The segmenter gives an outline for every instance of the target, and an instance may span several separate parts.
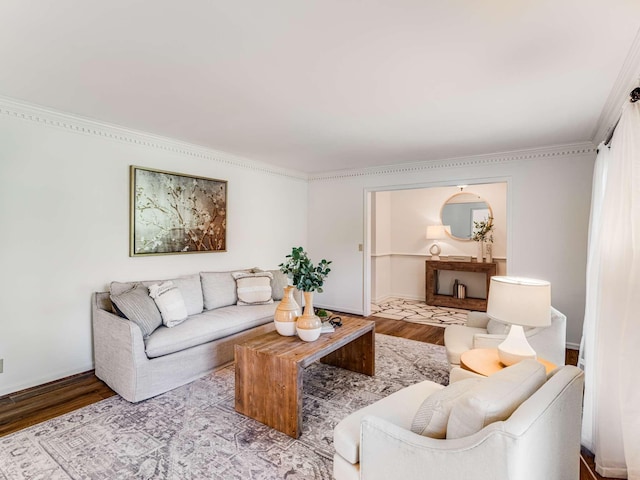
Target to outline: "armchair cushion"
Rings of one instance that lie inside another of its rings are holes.
[[[453,405],[447,426],[446,439],[453,439],[465,437],[474,434],[493,422],[505,420],[527,399],[543,385],[547,379],[545,367],[534,359],[528,359],[515,364],[479,381],[472,391],[462,397]],[[454,385],[460,384],[467,381],[457,381]]]
[[[469,393],[475,387],[478,382],[483,381],[479,378],[469,378],[452,384],[428,396],[423,402],[416,413],[411,426],[411,431],[421,435],[433,438],[442,439],[446,438],[447,423],[454,404],[462,396]]]

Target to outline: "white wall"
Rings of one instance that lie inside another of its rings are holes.
[[[90,298],[92,292],[106,289],[112,280],[160,279],[207,270],[214,271],[256,266],[275,268],[294,246],[307,244],[307,181],[299,176],[226,155],[11,103],[4,101],[0,106],[0,260],[2,274],[0,282],[0,358],[4,358],[4,373],[0,374],[0,395],[15,391],[93,368]],[[165,170],[228,180],[228,252],[129,258],[129,168],[131,164]]]
[[[348,312],[363,313],[365,300],[364,281],[366,252],[358,252],[358,244],[366,240],[365,201],[367,191],[464,184],[485,183],[508,181],[507,215],[508,237],[507,253],[509,274],[548,279],[552,284],[552,300],[554,305],[568,316],[567,341],[575,347],[580,341],[584,309],[587,232],[595,148],[591,144],[541,149],[494,156],[489,155],[427,163],[419,165],[371,169],[365,172],[341,172],[315,176],[309,184],[309,248],[334,261],[335,268],[325,284],[325,292],[317,297],[317,304]]]

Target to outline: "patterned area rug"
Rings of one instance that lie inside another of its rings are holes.
[[[173,479],[177,480],[214,479],[332,479],[333,427],[348,414],[404,387],[426,379],[446,384],[449,378],[444,347],[384,335],[376,334],[376,375],[371,377],[318,363],[311,365],[304,373],[303,434],[296,440],[234,411],[234,369],[231,365],[182,387],[137,404],[132,404],[116,396],[10,435],[0,438],[0,478],[4,480],[41,479]]]
[[[416,300],[410,300],[399,298],[393,298],[385,302],[377,304],[372,304],[371,315],[378,317],[401,320],[417,323],[438,326],[443,326],[454,324],[461,325],[465,325],[468,310],[445,307],[437,307],[428,305],[424,302]]]

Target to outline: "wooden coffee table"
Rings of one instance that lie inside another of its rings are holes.
[[[284,337],[274,331],[257,337],[235,347],[235,410],[254,419],[297,439],[301,434],[303,397],[303,369],[315,361],[320,360],[325,363],[372,376],[375,372],[375,353],[374,322],[353,317],[342,316],[343,326],[335,328],[335,332],[322,334],[319,339],[313,342],[304,342],[296,336]]]

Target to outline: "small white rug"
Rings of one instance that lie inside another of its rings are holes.
[[[392,298],[387,301],[378,304],[372,303],[371,315],[378,317],[392,319],[408,321],[409,322],[443,327],[449,325],[465,325],[468,312],[468,310],[445,307],[441,307],[431,306],[422,301],[397,298]]]

